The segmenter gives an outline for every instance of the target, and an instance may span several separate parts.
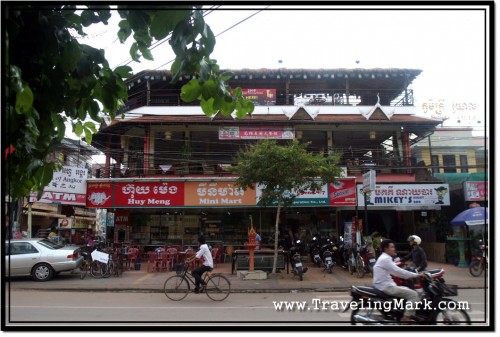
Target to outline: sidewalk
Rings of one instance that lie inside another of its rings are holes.
[[[243,280],[236,274],[231,274],[231,262],[218,263],[212,273],[222,273],[230,280],[232,292],[260,293],[265,292],[320,292],[335,291],[344,292],[349,291],[350,285],[360,285],[371,286],[372,280],[372,275],[368,273],[362,278],[357,278],[356,274],[350,275],[348,271],[335,266],[331,275],[309,262],[304,263],[309,269],[302,281],[285,271],[265,280]],[[163,292],[163,284],[168,277],[175,274],[174,272],[146,273],[146,264],[142,263],[141,270],[125,271],[121,277],[111,277],[104,279],[95,279],[88,275],[84,280],[80,280],[79,273],[62,273],[48,282],[35,282],[28,278],[10,279],[10,289],[64,291],[111,291],[118,292],[122,291],[147,292]],[[473,277],[469,272],[468,268],[460,268],[453,265],[434,262],[429,262],[428,269],[444,268],[445,272],[444,278],[448,284],[458,285],[458,289],[477,288],[487,288],[487,282],[484,274],[479,277]]]

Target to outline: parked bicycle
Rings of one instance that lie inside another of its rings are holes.
[[[170,299],[174,301],[179,301],[185,298],[191,290],[191,285],[195,288],[195,279],[188,272],[189,268],[189,264],[174,264],[174,270],[176,271],[177,275],[172,276],[167,279],[164,284],[164,294]],[[200,289],[200,292],[205,292],[209,298],[215,301],[221,301],[225,299],[229,296],[231,289],[230,281],[224,276],[220,274],[211,274],[210,270],[204,274],[204,281],[207,285],[205,287]]]
[[[486,270],[487,266],[487,260],[486,256],[487,250],[487,246],[483,245],[481,245],[478,254],[472,257],[472,260],[469,266],[469,270],[472,276],[477,277],[478,277]]]
[[[101,258],[97,259],[93,259],[93,260],[90,266],[90,272],[93,277],[98,278],[109,278],[111,275],[118,276],[120,275],[116,272],[118,268],[114,258],[114,254],[112,250],[108,249],[103,249],[98,247],[94,252],[95,253],[96,251],[101,254]]]

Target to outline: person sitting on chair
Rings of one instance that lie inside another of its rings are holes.
[[[210,251],[207,244],[205,243],[205,239],[203,236],[199,236],[198,240],[200,247],[195,256],[189,259],[184,260],[188,264],[192,262],[196,259],[201,259],[203,256],[203,265],[200,266],[192,270],[191,274],[195,279],[195,287],[194,292],[198,293],[203,290],[206,285],[201,276],[206,272],[213,270],[213,259]],[[201,284],[201,289],[199,288]]]

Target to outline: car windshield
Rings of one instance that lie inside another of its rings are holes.
[[[50,249],[58,249],[62,248],[61,246],[56,243],[46,239],[38,241],[39,244]]]

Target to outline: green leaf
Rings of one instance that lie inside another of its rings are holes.
[[[147,47],[143,46],[139,47],[141,53],[143,57],[147,60],[154,61],[153,56],[149,49]]]
[[[202,89],[197,78],[193,78],[181,88],[181,97],[184,102],[191,102],[198,99],[201,94]]]
[[[213,104],[214,100],[215,99],[211,98],[208,100],[201,99],[200,105],[203,111],[207,116],[212,116],[214,115],[219,111],[215,110],[214,111]]]
[[[31,89],[28,85],[24,85],[23,90],[16,93],[16,100],[15,109],[18,114],[27,114],[31,112],[32,107],[34,99],[34,97],[33,93]]]
[[[139,49],[137,42],[135,42],[131,45],[130,50],[130,55],[133,60],[137,62],[140,62],[140,54],[138,53]]]
[[[76,122],[78,123],[73,124],[74,133],[79,137],[80,137],[83,131],[83,127],[80,121]]]
[[[132,75],[132,68],[129,66],[119,66],[113,70],[116,73],[123,78],[130,78]]]
[[[60,65],[64,71],[71,71],[75,69],[79,61],[81,53],[79,43],[75,40],[71,40],[69,43],[65,44],[63,49],[61,61]]]
[[[91,144],[92,140],[93,134],[90,129],[84,128],[85,135],[85,139],[88,144]]]

